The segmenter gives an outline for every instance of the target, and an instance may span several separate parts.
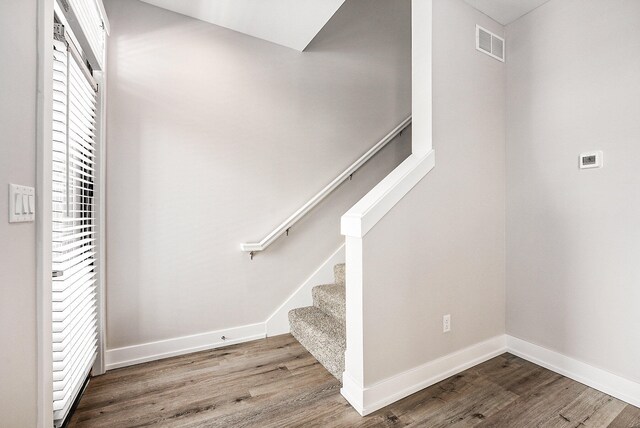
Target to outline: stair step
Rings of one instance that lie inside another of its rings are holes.
[[[338,285],[345,285],[345,265],[346,264],[342,263],[340,264],[336,264],[334,267],[334,271],[335,283]]]
[[[317,286],[312,289],[313,305],[317,307],[327,314],[345,322],[346,318],[345,285],[330,284]]]
[[[344,369],[344,355],[346,347],[346,341],[345,326],[343,322],[327,314],[315,306],[292,309],[288,314],[292,334],[329,372],[339,380],[341,380]]]

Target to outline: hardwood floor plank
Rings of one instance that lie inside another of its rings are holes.
[[[463,393],[443,405],[431,406],[430,411],[415,422],[412,426],[428,426],[436,428],[449,427],[463,427],[476,426],[488,417],[496,413],[517,399],[517,395],[496,385],[483,378],[479,378]]]
[[[544,387],[538,385],[534,378],[530,381],[536,388],[531,391],[523,391],[520,398],[496,415],[487,419],[477,426],[485,428],[492,427],[503,427],[522,428],[534,426],[542,426],[549,417],[557,413],[588,387],[566,378],[562,377],[545,384]]]
[[[627,404],[610,396],[593,389],[587,388],[569,404],[562,409],[555,415],[551,415],[543,425],[556,428],[572,428],[577,426],[584,427],[603,427],[607,426],[620,414]]]
[[[348,428],[377,427],[501,427],[508,428],[531,427],[585,427],[640,428],[640,410],[604,394],[509,354],[504,354],[414,394],[366,417],[361,417],[340,394],[340,383],[319,364],[290,334],[118,369],[92,379],[70,423],[69,428],[113,428],[152,427],[185,428],[217,427],[250,428],[315,427]]]
[[[609,428],[640,428],[640,408],[635,407],[628,404],[623,411],[616,418],[609,426]]]

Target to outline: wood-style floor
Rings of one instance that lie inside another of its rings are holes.
[[[364,418],[359,416],[339,394],[340,385],[290,334],[164,360],[111,371],[92,380],[71,421],[70,427],[249,427],[447,427],[591,427],[640,428],[640,410],[616,399],[509,354],[505,354],[419,392]]]

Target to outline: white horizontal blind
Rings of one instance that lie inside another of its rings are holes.
[[[53,404],[55,425],[60,427],[75,400],[95,360],[97,351],[97,320],[95,250],[96,233],[94,195],[95,169],[95,139],[97,94],[81,70],[84,65],[78,63],[68,51],[65,43],[54,41],[53,122],[53,158],[52,267],[54,272],[62,272],[61,276],[53,277]]]
[[[95,0],[69,0],[69,3],[77,18],[81,29],[87,40],[99,63],[98,65],[102,68],[104,59],[103,57],[105,41],[105,34],[101,15]]]

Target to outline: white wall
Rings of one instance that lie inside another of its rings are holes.
[[[410,1],[349,0],[303,53],[282,47],[134,1],[110,0],[105,3],[112,27],[109,48],[107,203],[107,290],[108,348],[115,348],[264,321],[340,244],[339,217],[409,153],[410,141],[405,133],[399,144],[394,143],[291,231],[291,235],[278,241],[252,261],[238,249],[241,242],[258,241],[411,113],[411,48]]]
[[[365,387],[458,350],[504,333],[505,212],[504,64],[475,50],[475,25],[479,24],[499,34],[503,34],[503,27],[459,0],[434,0],[433,8],[433,143],[436,154],[436,167],[418,184],[363,238],[364,318],[364,375]],[[442,317],[445,313],[452,316],[452,332],[442,335]]]
[[[640,176],[637,163],[640,154],[640,2],[633,0],[553,0],[507,27],[507,91],[508,97],[507,170],[507,329],[510,334],[640,383],[640,226]],[[578,170],[578,153],[592,150],[604,150],[604,169]]]
[[[0,69],[0,220],[0,283],[3,295],[0,301],[0,427],[34,427],[36,423],[36,254],[35,223],[8,224],[8,183],[35,186],[36,138],[36,1],[4,0],[0,3],[0,26],[3,30],[3,35],[0,39],[0,53],[3,59]]]

